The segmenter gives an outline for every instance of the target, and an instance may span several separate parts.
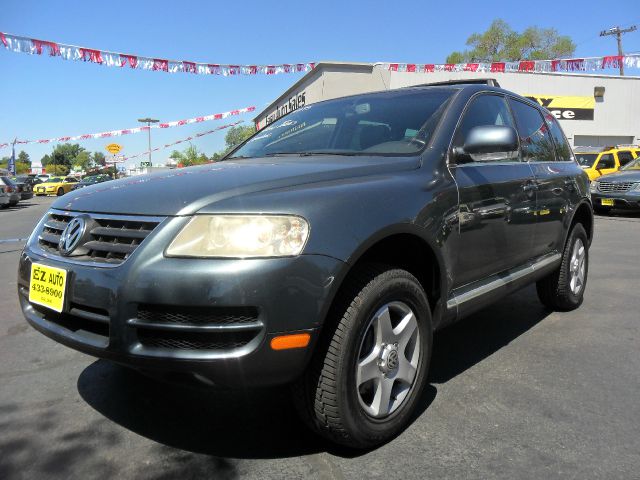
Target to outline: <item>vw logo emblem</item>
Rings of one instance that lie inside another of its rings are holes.
[[[70,255],[79,244],[84,235],[86,228],[86,221],[81,217],[75,217],[66,226],[61,235],[58,246],[60,253],[64,256]]]

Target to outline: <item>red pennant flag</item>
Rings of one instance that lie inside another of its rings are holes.
[[[400,66],[396,63],[389,65],[389,70],[397,72],[398,70],[398,66]]]
[[[609,68],[619,68],[620,65],[623,60],[624,56],[620,56],[616,55],[614,56],[607,56],[603,57],[602,65],[602,69]]]
[[[535,69],[535,61],[520,61],[518,70],[522,72],[527,72],[534,71]]]
[[[435,65],[433,64],[425,64],[424,67],[424,72],[429,73],[433,73],[435,70]]]
[[[415,72],[416,70],[416,65],[414,64],[407,64],[406,69],[407,72]]]
[[[1,31],[0,33],[0,40],[3,44],[4,46],[8,48],[8,43],[5,36]]]
[[[80,54],[83,61],[89,61],[95,63],[102,64],[103,60],[100,51],[98,50],[83,48],[79,48]]]
[[[167,123],[161,123],[157,126],[159,126],[159,128],[168,128],[171,126]]]
[[[493,62],[491,65],[490,71],[493,72],[505,72],[505,62]]]
[[[121,60],[121,67],[124,67],[128,62],[129,64],[130,68],[137,68],[138,61],[137,56],[132,55],[120,54]]]
[[[464,68],[464,71],[468,71],[475,72],[478,70],[479,64],[477,63],[467,63]]]
[[[163,71],[168,72],[168,60],[162,59],[153,59],[154,63],[153,64],[152,70],[157,71]]]
[[[583,59],[577,58],[579,59],[572,59],[566,60],[567,68],[567,70],[571,71],[580,70],[585,70],[584,59]]]
[[[455,70],[455,64],[445,64],[444,68],[445,70],[446,71],[450,72]]]
[[[207,65],[208,71],[208,73],[211,74],[219,75],[221,73],[220,70],[220,65],[218,64],[209,64]]]
[[[276,67],[273,65],[268,65],[266,68],[266,73],[267,75],[271,75],[276,73]]]
[[[250,66],[249,67],[249,74],[253,75],[257,74],[257,67],[256,65],[252,65]]]

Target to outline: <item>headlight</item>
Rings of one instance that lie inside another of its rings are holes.
[[[293,256],[300,254],[304,247],[309,233],[309,225],[305,219],[297,216],[255,215],[199,215],[193,217],[172,242],[166,251],[167,256],[194,257],[236,257],[234,258]]]
[[[599,190],[598,189],[599,182],[593,181],[590,184],[590,191],[591,193],[595,193]]]

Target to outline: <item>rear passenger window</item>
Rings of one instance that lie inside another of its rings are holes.
[[[595,167],[597,170],[615,168],[615,162],[612,154],[603,154],[600,158]]]
[[[513,99],[509,99],[509,101],[514,113],[521,144],[523,158],[527,161],[556,161],[555,148],[550,132],[550,129],[538,109]]]
[[[474,127],[492,125],[502,125],[516,128],[505,100],[502,96],[487,94],[475,97],[465,111],[464,116],[455,135],[454,146],[463,146],[465,140],[470,130]]]
[[[633,160],[633,157],[630,151],[621,151],[617,153],[618,157],[618,158],[620,166],[623,166],[627,164]]]
[[[556,157],[558,161],[569,161],[573,160],[572,151],[563,132],[556,119],[551,113],[545,111],[544,117],[554,142]]]

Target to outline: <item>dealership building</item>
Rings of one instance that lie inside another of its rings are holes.
[[[572,146],[598,146],[640,143],[640,77],[569,73],[507,73],[441,72],[420,73],[401,71],[392,71],[379,64],[365,63],[321,62],[254,118],[256,126],[259,130],[288,112],[319,101],[355,94],[385,90],[450,80],[475,79],[491,77],[496,79],[502,87],[537,101],[551,111],[559,120]]]

